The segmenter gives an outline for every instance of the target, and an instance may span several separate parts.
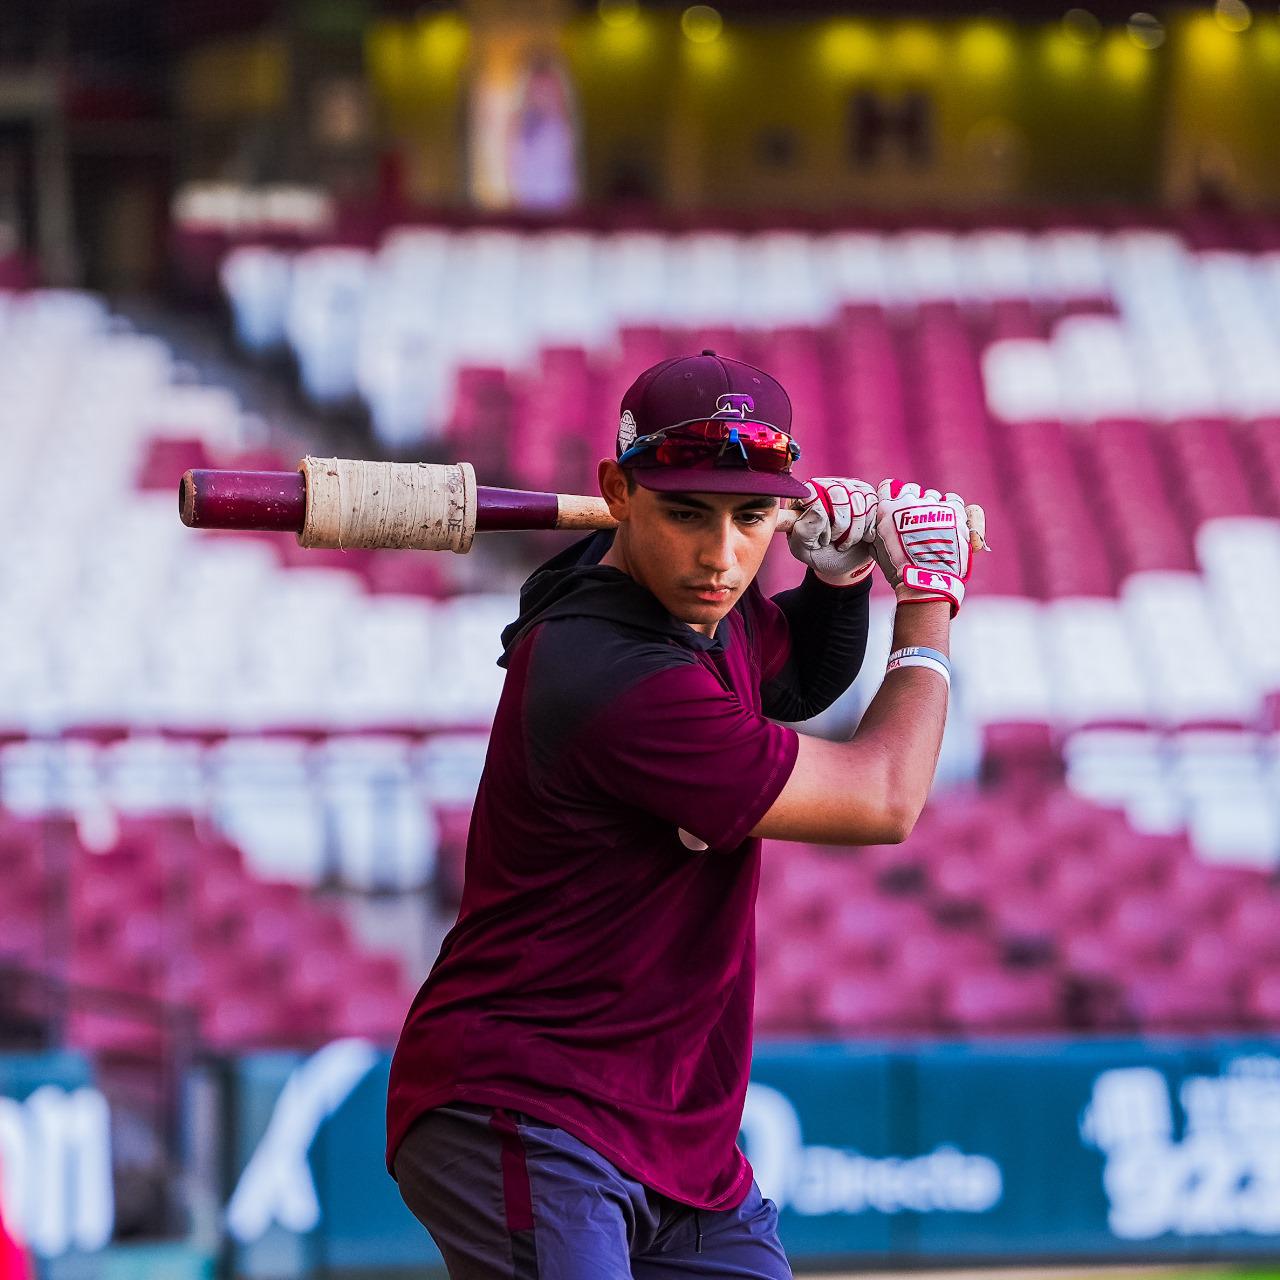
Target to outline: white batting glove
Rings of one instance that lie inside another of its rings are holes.
[[[822,477],[806,482],[811,495],[788,535],[788,544],[793,555],[811,568],[821,580],[835,586],[850,586],[868,579],[874,565],[870,540],[874,534],[877,499],[876,490],[866,482],[852,478]]]
[[[964,501],[955,493],[930,489],[922,493],[918,484],[885,479],[877,488],[877,512],[874,536],[874,556],[901,603],[947,600],[953,617],[959,611],[970,570],[970,536]]]

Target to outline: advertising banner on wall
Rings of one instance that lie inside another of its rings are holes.
[[[225,1227],[235,1250],[237,1275],[275,1277],[338,1268],[421,1268],[442,1262],[429,1237],[405,1207],[384,1165],[386,1092],[391,1058],[360,1039],[345,1039],[331,1043],[308,1059],[285,1053],[254,1055],[235,1064],[233,1108],[236,1178],[226,1202]]]
[[[926,1046],[906,1053],[834,1046],[775,1048],[756,1056],[742,1139],[763,1190],[780,1205],[783,1239],[792,1256],[889,1253],[902,1258],[1253,1256],[1280,1254],[1280,1043],[1274,1041],[1094,1042]]]
[[[0,1055],[0,1217],[9,1235],[40,1259],[55,1259],[74,1252],[93,1253],[105,1247],[110,1241],[114,1225],[110,1115],[107,1101],[95,1086],[87,1062],[77,1054],[65,1053]]]
[[[866,1262],[940,1259],[1254,1257],[1280,1254],[1280,1041],[1221,1040],[1190,1042],[1116,1041],[898,1047],[795,1044],[762,1046],[756,1056],[740,1137],[764,1193],[779,1204],[783,1241],[792,1259],[847,1258]],[[404,1207],[383,1166],[383,1112],[389,1060],[362,1041],[340,1041],[307,1060],[281,1054],[247,1059],[237,1066],[237,1178],[227,1200],[226,1222],[243,1274],[263,1276],[325,1268],[421,1268],[440,1261],[426,1234]]]
[[[790,1256],[847,1255],[909,1256],[918,1252],[920,1223],[928,1218],[961,1223],[992,1217],[1004,1200],[1002,1149],[991,1133],[960,1136],[960,1121],[924,1128],[916,1124],[915,1055],[864,1047],[798,1045],[792,1048],[772,1047],[755,1058],[740,1138],[763,1191],[779,1205],[782,1236]]]

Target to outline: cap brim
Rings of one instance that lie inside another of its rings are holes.
[[[626,468],[641,486],[656,492],[696,492],[776,496],[780,498],[807,498],[810,494],[805,484],[791,475],[763,472],[741,467],[721,467],[713,468],[670,467]]]

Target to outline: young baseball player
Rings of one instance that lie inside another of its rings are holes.
[[[627,1277],[785,1277],[791,1274],[777,1234],[777,1215],[736,1144],[751,1061],[755,911],[762,837],[853,845],[901,841],[920,813],[937,763],[949,685],[947,638],[970,565],[963,502],[887,481],[877,490],[856,479],[797,480],[790,403],[781,385],[758,368],[705,351],[646,370],[625,395],[614,458],[599,463],[600,487],[619,528],[580,540],[537,570],[522,588],[520,616],[503,632],[505,680],[470,827],[462,908],[404,1026],[390,1078],[388,1162],[406,1202],[437,1242],[454,1279],[622,1280]],[[890,671],[850,742],[826,742],[776,722],[810,718],[850,686],[864,655],[872,565],[878,562],[899,598]],[[768,600],[754,581],[774,534],[780,498],[808,504],[789,537],[790,551],[808,566],[802,585]]]

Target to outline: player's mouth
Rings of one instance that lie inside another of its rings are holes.
[[[719,603],[725,601],[732,593],[732,589],[728,587],[713,587],[703,584],[696,584],[687,588],[705,602],[710,603]]]

